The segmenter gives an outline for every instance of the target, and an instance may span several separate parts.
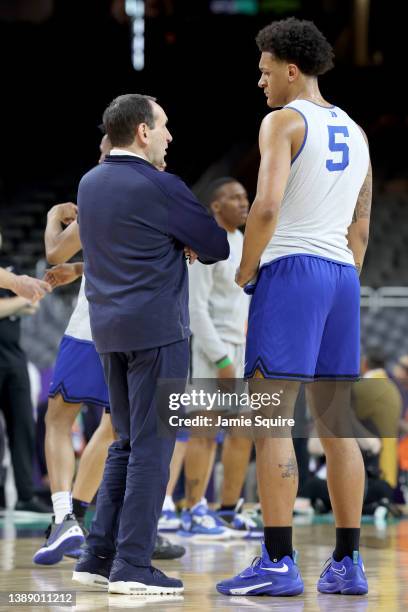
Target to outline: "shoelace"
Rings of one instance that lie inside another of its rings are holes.
[[[196,522],[206,528],[210,529],[216,527],[216,523],[214,518],[211,515],[207,514],[200,517],[195,517]]]
[[[160,570],[159,569],[154,567],[155,566],[151,566],[151,571],[153,576],[160,578],[161,577],[166,577],[164,573]]]
[[[331,566],[332,562],[332,558],[328,558],[325,563],[325,565],[321,574],[320,577],[321,578],[327,573]]]
[[[252,561],[250,566],[253,570],[254,569],[259,565],[260,565],[261,561],[262,561],[262,557],[260,556],[256,556]]]

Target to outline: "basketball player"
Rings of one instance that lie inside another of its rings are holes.
[[[368,240],[372,180],[367,142],[360,128],[342,109],[327,102],[319,92],[318,77],[333,66],[333,52],[328,42],[312,22],[289,19],[271,23],[258,33],[257,42],[261,54],[259,86],[263,89],[269,108],[281,108],[267,115],[262,122],[259,139],[261,156],[256,197],[247,220],[242,260],[236,276],[237,284],[254,292],[250,308],[246,355],[246,376],[268,379],[268,393],[282,389],[285,407],[294,405],[300,380],[351,380],[359,375],[359,272],[363,263]],[[292,545],[292,512],[297,489],[297,468],[290,431],[286,437],[259,437],[256,441],[258,486],[265,528],[262,556],[234,578],[220,582],[216,588],[223,594],[246,595],[298,595],[304,590]],[[327,459],[328,483],[336,524],[336,547],[318,582],[318,590],[323,593],[364,594],[368,589],[364,568],[359,552],[359,540],[365,469],[356,439],[333,437],[321,439]],[[312,410],[322,403],[322,394],[329,395],[333,382],[319,382],[309,386]]]
[[[0,287],[10,290],[20,297],[24,298],[34,303],[42,299],[46,294],[46,293],[51,291],[50,285],[44,281],[24,275],[17,275],[0,267]]]
[[[247,193],[243,185],[231,177],[224,177],[214,181],[208,186],[205,203],[219,225],[227,231],[230,248],[230,257],[209,267],[199,263],[189,269],[189,311],[193,336],[191,348],[191,374],[194,379],[241,379],[244,371],[245,337],[249,302],[248,298],[234,282],[236,269],[242,254],[243,237],[239,229],[246,221],[249,206]],[[224,439],[222,457],[224,471],[220,508],[216,514],[209,510],[204,496],[214,464],[217,442],[214,437],[192,436],[188,442],[185,463],[186,500],[187,508],[181,515],[182,530],[180,534],[197,539],[226,539],[230,537],[243,537],[248,535],[250,521],[245,522],[244,516],[235,512],[245,478],[253,441],[247,437],[226,435]]]
[[[84,292],[84,277],[83,277],[77,303],[61,343],[49,392],[49,402],[46,417],[46,456],[52,494],[54,519],[47,532],[46,542],[34,555],[33,561],[38,564],[54,564],[60,561],[64,555],[78,557],[81,545],[84,541],[83,520],[87,507],[94,497],[100,484],[108,449],[114,438],[109,411],[109,398],[100,360],[93,343],[90,327],[88,305]],[[58,265],[47,273],[46,278],[53,288],[72,282],[83,274],[83,263],[62,264],[82,249],[76,218],[77,208],[72,202],[54,206],[48,213],[45,241],[47,260]],[[71,488],[74,475],[75,459],[71,436],[72,426],[84,402],[105,407],[106,411],[82,455],[71,496]],[[157,537],[155,549],[155,558],[178,558],[186,552],[183,547],[173,545],[166,539]],[[111,149],[109,140],[105,134],[100,143],[100,164]],[[61,223],[68,226],[62,231]]]

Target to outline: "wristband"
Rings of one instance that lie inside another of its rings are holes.
[[[226,367],[230,365],[232,365],[232,360],[227,356],[224,357],[216,362],[216,364],[215,364],[218,369],[221,369]]]

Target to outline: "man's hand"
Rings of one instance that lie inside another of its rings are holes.
[[[185,246],[184,249],[184,253],[186,258],[189,262],[190,266],[191,265],[196,261],[198,257],[197,253],[187,246]]]
[[[218,378],[221,379],[234,379],[235,377],[235,369],[233,364],[229,364],[223,368],[218,369]]]
[[[46,270],[44,280],[50,284],[53,289],[60,286],[72,283],[74,281],[80,276],[82,275],[82,265],[75,263],[63,263]]]
[[[235,282],[241,287],[245,287],[251,280],[255,279],[257,273],[259,268],[259,265],[255,268],[251,269],[247,269],[241,265],[236,271]]]
[[[15,275],[12,284],[11,289],[15,294],[28,300],[33,304],[42,299],[47,293],[52,291],[51,285],[47,282],[24,275]]]
[[[53,206],[48,212],[48,216],[52,216],[57,219],[63,224],[67,226],[77,219],[77,206],[71,202],[66,203],[58,204]]]

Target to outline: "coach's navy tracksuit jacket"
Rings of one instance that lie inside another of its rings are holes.
[[[92,553],[106,557],[115,557],[115,576],[122,575],[124,580],[132,579],[132,567],[150,565],[158,523],[168,479],[169,465],[174,445],[174,438],[159,436],[157,431],[156,390],[158,379],[186,379],[189,356],[188,273],[182,247],[189,246],[199,255],[200,261],[210,264],[228,257],[229,249],[226,232],[220,228],[183,182],[174,175],[159,171],[146,160],[132,155],[107,156],[104,162],[87,173],[80,182],[78,194],[78,219],[84,258],[86,283],[85,289],[90,309],[91,328],[96,347],[101,357],[109,390],[112,423],[119,437],[110,447],[102,484],[98,493],[96,513],[87,542]]]
[[[104,162],[86,174],[79,184],[78,201],[80,234],[84,252],[86,295],[89,302],[93,338],[99,353],[134,350],[163,346],[189,337],[188,292],[188,274],[183,252],[185,244],[197,252],[202,263],[211,263],[228,258],[229,248],[225,230],[220,228],[179,177],[159,171],[147,161],[133,156],[108,156]]]

